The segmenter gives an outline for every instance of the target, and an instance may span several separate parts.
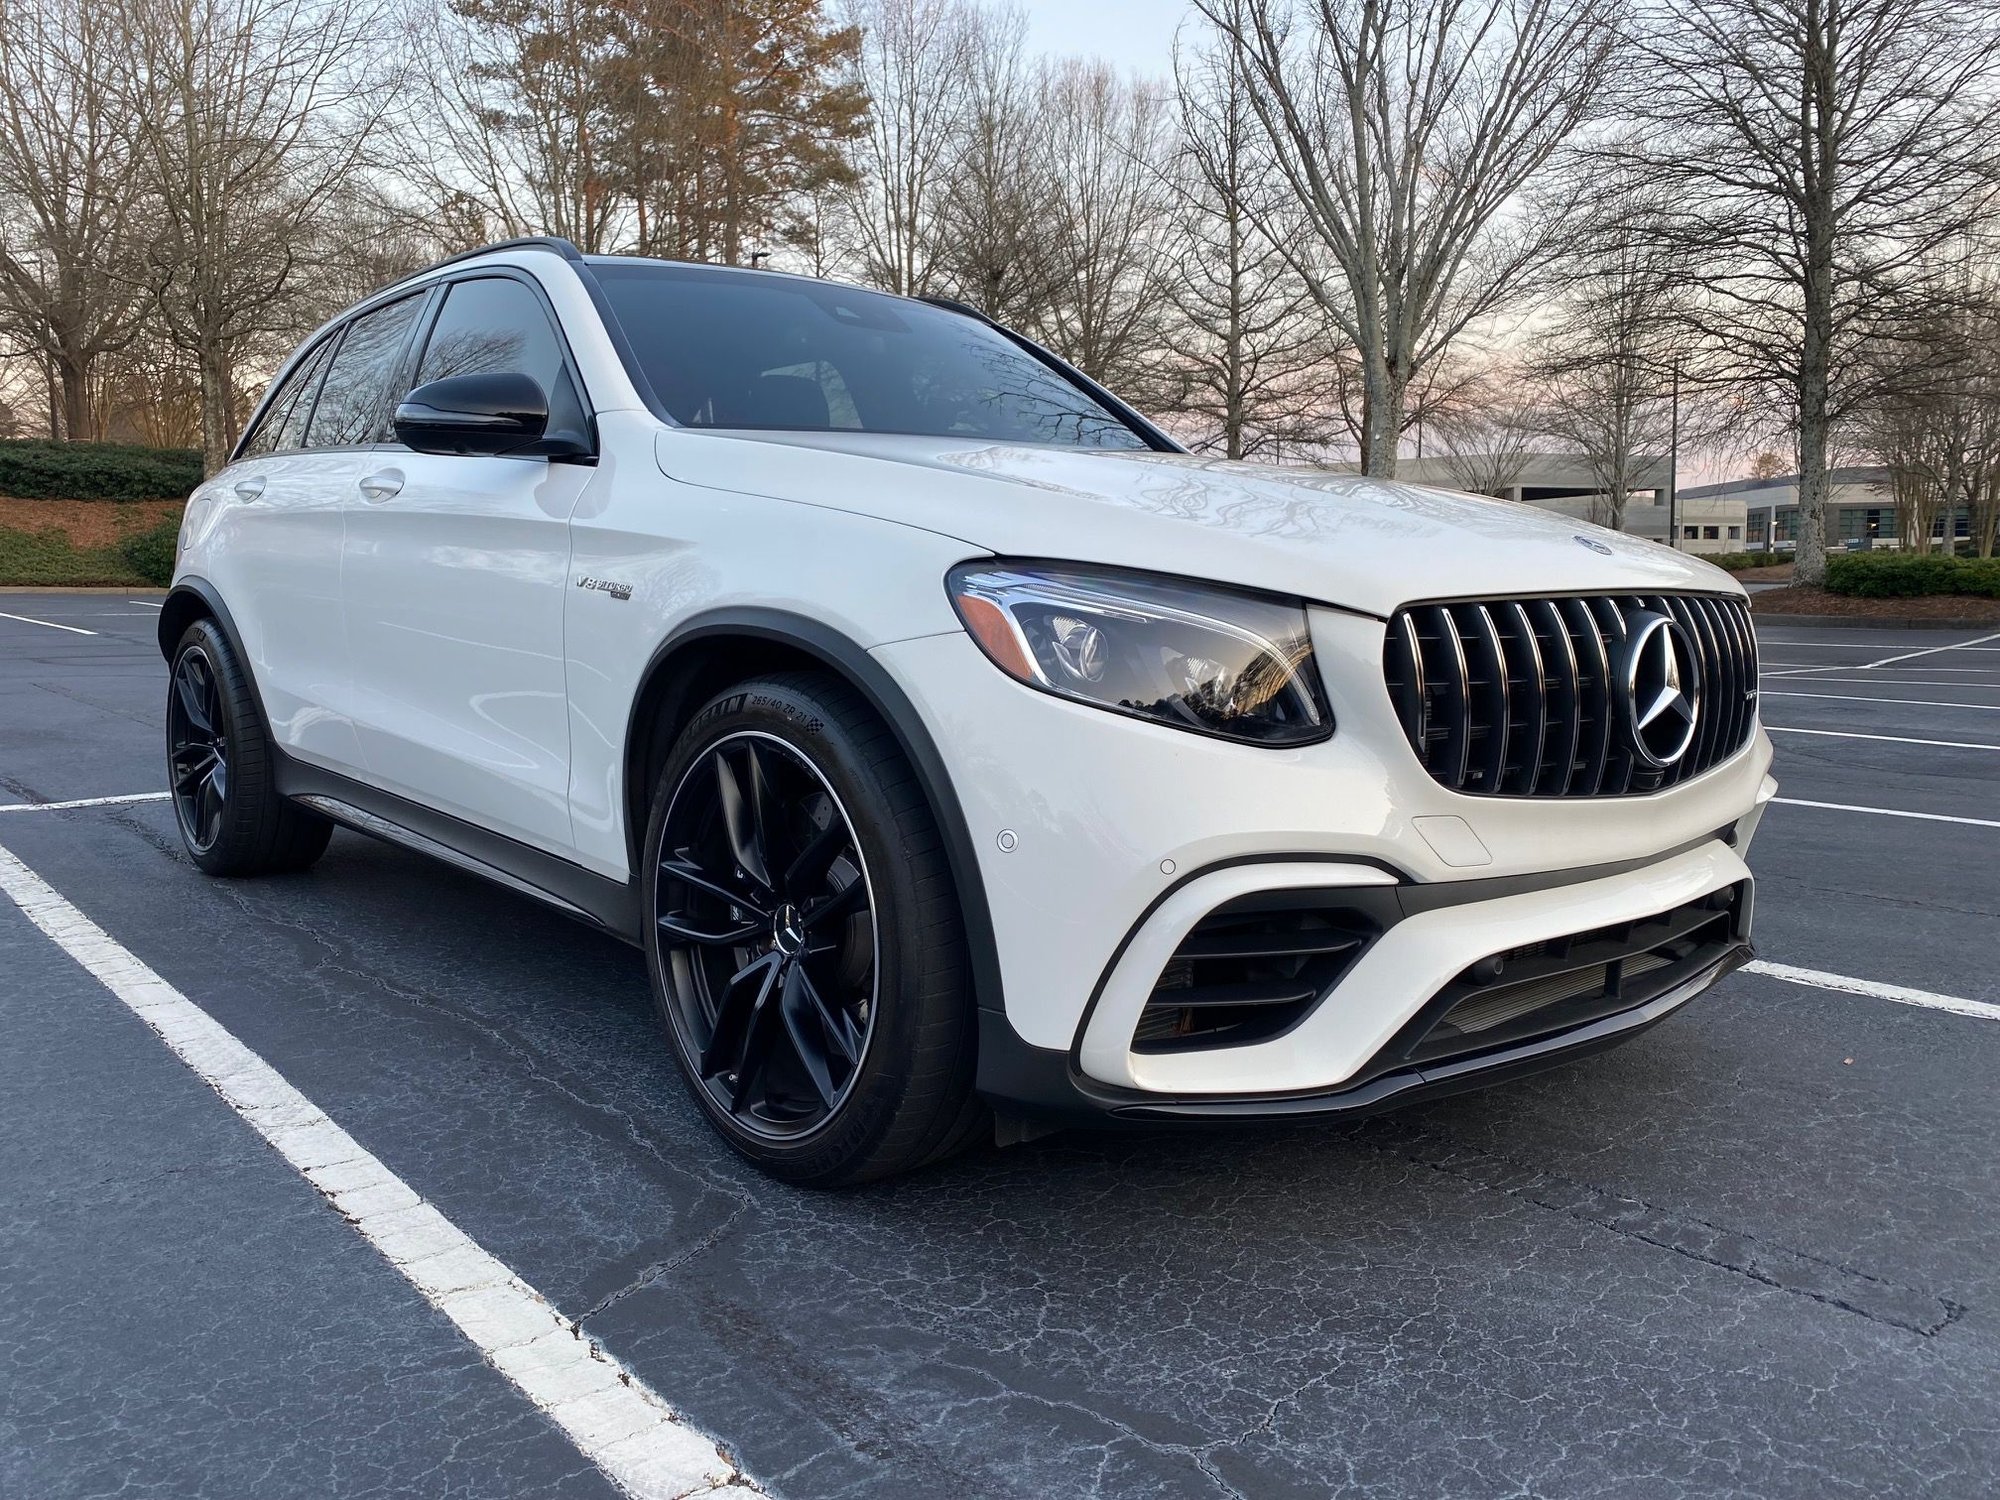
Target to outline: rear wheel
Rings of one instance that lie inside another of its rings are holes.
[[[803,1184],[835,1187],[909,1170],[968,1140],[983,1116],[971,1091],[973,1034],[956,897],[929,806],[892,737],[857,697],[835,680],[800,673],[748,683],[709,703],[681,736],[657,784],[647,842],[647,945],[657,999],[696,1100],[734,1148],[775,1176]]]
[[[184,633],[172,659],[167,707],[168,776],[172,800],[183,841],[195,864],[210,875],[235,876],[301,870],[323,854],[331,833],[330,822],[278,795],[275,783],[275,757],[248,680],[222,632],[209,620],[200,620]]]

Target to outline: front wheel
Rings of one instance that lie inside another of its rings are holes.
[[[251,684],[221,630],[210,620],[199,620],[183,634],[172,659],[166,718],[169,787],[183,842],[195,864],[209,875],[236,876],[303,870],[323,854],[331,834],[331,822],[279,795],[275,781],[275,754],[257,707]]]
[[[729,1144],[771,1174],[803,1185],[840,1186],[907,1171],[970,1140],[984,1116],[972,1092],[973,1032],[960,917],[941,839],[921,789],[889,731],[844,684],[812,674],[788,674],[735,687],[703,708],[681,735],[657,784],[646,845],[647,946],[655,995],[695,1098]]]

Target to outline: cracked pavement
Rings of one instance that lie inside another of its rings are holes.
[[[1526,1081],[1351,1125],[1055,1136],[846,1195],[806,1195],[750,1172],[707,1131],[656,1031],[639,956],[516,895],[344,831],[309,875],[252,882],[209,882],[186,864],[163,803],[0,817],[0,841],[269,1062],[425,1197],[590,1331],[780,1497],[1586,1496],[1988,1496],[2000,1488],[2000,1025],[1740,974],[1629,1046]],[[0,917],[0,1269],[0,1495],[608,1495],[610,1486],[133,1018],[7,908]],[[1754,848],[1763,957],[1995,1002],[2000,830],[1775,807]],[[156,701],[165,689],[149,612],[105,595],[37,598],[19,611],[102,631],[93,639],[0,623],[0,799],[56,800],[160,786]],[[1788,796],[2000,819],[1993,753],[1779,736],[1780,775]],[[1774,723],[2000,743],[1981,712],[1773,697]],[[1959,692],[1841,686],[1841,692],[2000,702],[2000,653]],[[1915,650],[1954,636],[1828,631]],[[1807,660],[1812,632],[1784,631],[1766,658]]]

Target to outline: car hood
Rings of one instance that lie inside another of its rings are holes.
[[[679,428],[659,433],[659,466],[676,480],[847,510],[947,534],[996,554],[1084,562],[1205,578],[1383,615],[1413,600],[1549,592],[1742,591],[1729,574],[1674,550],[1523,504],[1338,473],[1167,453],[1106,451],[881,434],[700,432]]]

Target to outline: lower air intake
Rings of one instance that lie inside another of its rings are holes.
[[[1571,1028],[1640,1006],[1704,969],[1746,941],[1751,919],[1747,881],[1650,917],[1510,949],[1468,967],[1446,986],[1375,1060],[1369,1073],[1470,1055]]]
[[[1135,1033],[1134,1049],[1153,1053],[1244,1044],[1269,1039],[1293,1027],[1347,971],[1380,928],[1362,913],[1329,903],[1334,893],[1309,890],[1261,893],[1229,901],[1201,920],[1181,942],[1154,986]]]

